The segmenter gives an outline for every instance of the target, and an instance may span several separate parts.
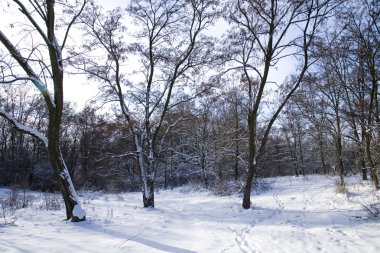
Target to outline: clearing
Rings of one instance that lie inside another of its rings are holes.
[[[241,198],[237,196],[224,197],[214,196],[206,191],[194,191],[189,187],[183,187],[169,191],[159,191],[156,195],[156,209],[142,209],[141,193],[106,194],[99,192],[80,192],[80,196],[87,213],[87,222],[73,223],[65,220],[63,205],[59,210],[49,210],[62,204],[56,203],[59,195],[30,192],[26,193],[30,203],[28,207],[12,212],[5,210],[5,220],[0,214],[0,252],[129,252],[170,252],[174,253],[213,252],[330,252],[360,252],[371,253],[380,252],[380,218],[371,217],[371,212],[379,211],[380,194],[372,189],[368,182],[363,183],[356,177],[347,178],[348,193],[344,194],[336,194],[335,178],[326,176],[308,176],[304,178],[286,177],[265,179],[265,190],[259,194],[252,196],[253,207],[248,210],[241,209]],[[0,193],[3,203],[11,194],[11,190],[2,188]],[[366,211],[363,205],[372,211]]]

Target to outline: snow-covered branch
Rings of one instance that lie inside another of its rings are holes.
[[[19,123],[14,117],[4,110],[5,109],[0,108],[0,116],[1,116],[7,120],[10,123],[18,130],[25,133],[30,135],[38,139],[43,142],[45,147],[48,148],[48,139],[41,133],[34,129],[27,126],[25,126]]]

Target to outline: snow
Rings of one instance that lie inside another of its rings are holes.
[[[84,209],[83,210],[79,204],[78,204],[74,206],[73,212],[73,216],[78,217],[78,219],[83,219],[86,215],[86,213]]]
[[[212,252],[340,252],[380,252],[380,218],[371,218],[361,205],[379,204],[380,192],[375,192],[367,182],[362,182],[357,178],[346,178],[347,194],[335,193],[337,178],[322,176],[309,176],[305,178],[286,177],[266,179],[265,190],[252,197],[252,208],[247,210],[241,208],[241,196],[221,197],[215,196],[206,191],[194,191],[188,187],[177,188],[172,191],[159,191],[156,195],[156,208],[142,209],[141,193],[106,194],[99,192],[79,192],[83,206],[87,212],[87,221],[76,223],[64,220],[64,208],[57,210],[45,210],[38,208],[43,200],[42,193],[28,192],[33,198],[33,204],[13,214],[14,223],[4,225],[0,215],[0,252],[145,252],[170,252],[175,253]],[[0,196],[6,194],[9,189],[0,189]]]

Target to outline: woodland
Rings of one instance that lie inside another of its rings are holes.
[[[0,186],[62,193],[67,220],[84,221],[86,216],[76,192],[80,189],[111,192],[142,191],[142,207],[155,207],[156,190],[192,184],[212,191],[217,195],[242,194],[242,208],[250,209],[252,189],[261,178],[284,176],[304,177],[313,174],[338,175],[338,188],[345,190],[345,176],[354,175],[364,181],[369,181],[375,190],[379,190],[380,140],[380,107],[379,103],[380,61],[380,2],[375,0],[143,0],[130,0],[125,6],[109,9],[103,4],[88,0],[7,0],[0,4],[2,14],[15,18],[0,21]],[[76,76],[86,76],[86,89],[99,89],[99,93],[79,109],[73,101],[67,101],[63,90],[66,83],[75,82]]]

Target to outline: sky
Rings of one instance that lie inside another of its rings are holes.
[[[93,80],[89,81],[85,76],[81,75],[75,75],[75,77],[68,76],[66,80],[65,87],[65,98],[77,104],[77,109],[81,109],[85,106],[86,102],[94,98],[100,91],[96,88],[97,84]],[[111,10],[118,7],[127,7],[128,0],[100,0],[96,1],[106,10]],[[210,33],[214,36],[221,37],[225,31],[227,23],[221,19],[216,25],[216,26],[210,29]]]
[[[81,110],[89,100],[95,97],[99,92],[97,83],[93,80],[88,80],[85,75],[71,75],[66,73],[64,79],[64,94],[65,100],[75,103],[77,110]],[[8,8],[8,2],[12,2],[9,0],[3,1],[0,2],[0,28],[6,35],[13,33],[9,20],[13,25],[16,20],[18,20],[14,18],[22,15],[16,10]],[[285,76],[294,70],[294,62],[289,60],[280,62],[277,68],[272,70],[270,78],[275,81],[280,82],[284,80]],[[128,1],[124,0],[98,0],[98,3],[102,5],[105,10],[110,10],[116,7],[126,7]],[[213,35],[219,37],[226,31],[228,25],[225,21],[221,20],[208,31]],[[80,39],[80,33],[73,28],[71,32],[71,38]]]

